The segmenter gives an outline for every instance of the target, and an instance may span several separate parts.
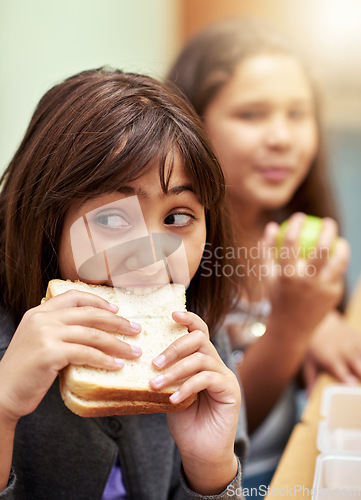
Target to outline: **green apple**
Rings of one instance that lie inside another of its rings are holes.
[[[323,223],[323,219],[315,216],[307,215],[301,228],[299,236],[299,245],[301,252],[300,257],[307,259],[312,251],[315,252],[322,229]],[[289,219],[280,224],[279,232],[276,237],[276,247],[282,256],[282,247],[284,243],[285,237],[289,227]],[[330,249],[330,255],[333,252],[336,240],[335,240]]]

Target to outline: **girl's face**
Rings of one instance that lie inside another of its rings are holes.
[[[229,194],[234,202],[260,211],[277,209],[287,204],[305,177],[315,156],[318,144],[318,136],[312,90],[300,65],[292,56],[277,54],[263,54],[249,57],[240,63],[230,81],[224,85],[206,109],[204,123],[225,175]]]
[[[206,239],[206,229],[204,209],[192,189],[191,180],[177,159],[170,180],[167,194],[162,191],[157,166],[141,177],[116,191],[95,197],[73,207],[69,210],[64,223],[59,252],[59,265],[62,278],[129,288],[151,288],[173,282],[182,283],[187,286],[197,270],[201,260]]]

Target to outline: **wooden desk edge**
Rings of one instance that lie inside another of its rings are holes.
[[[293,491],[295,499],[311,495],[306,493],[311,491],[313,483],[315,464],[317,457],[320,453],[316,446],[318,425],[321,418],[320,408],[323,389],[332,383],[341,383],[332,376],[323,372],[318,378],[307,403],[301,418],[301,423],[296,425],[291,435],[269,487],[271,493],[264,498],[269,499],[274,497],[274,493],[278,492],[278,496],[286,496],[281,493],[282,488],[286,488],[287,494],[287,487],[297,486],[298,488],[303,486],[304,490],[297,492]],[[361,333],[361,279],[350,299],[345,315],[349,325],[356,330]]]

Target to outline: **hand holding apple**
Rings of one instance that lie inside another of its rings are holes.
[[[303,259],[308,259],[311,254],[316,254],[324,224],[324,219],[315,216],[305,215],[301,226],[299,230],[297,241],[297,246],[300,248],[299,257]],[[275,239],[275,245],[279,255],[281,255],[287,236],[287,234],[290,228],[290,219],[288,219],[281,223]],[[329,247],[329,255],[333,254],[338,239],[336,236]]]
[[[344,286],[344,278],[350,256],[350,248],[348,243],[344,238],[338,237],[338,225],[333,219],[327,217],[323,219],[311,217],[311,228],[314,233],[306,232],[307,239],[300,235],[304,226],[310,224],[310,218],[303,213],[294,213],[281,229],[275,222],[268,223],[265,229],[263,240],[265,245],[266,263],[268,271],[267,286],[274,313],[283,318],[287,318],[294,325],[298,325],[303,332],[310,332],[323,317],[328,312],[338,304],[342,297]]]

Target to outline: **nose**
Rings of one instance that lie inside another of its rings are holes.
[[[135,271],[148,266],[155,262],[154,253],[152,248],[151,241],[149,236],[128,242],[122,246],[122,252],[117,252],[115,258],[122,260],[122,253],[125,257],[124,262],[124,272]]]
[[[287,117],[283,114],[280,113],[275,115],[270,118],[266,132],[266,142],[269,147],[276,149],[287,149],[291,145],[292,137],[292,133],[290,124]]]
[[[161,263],[165,261],[172,254],[179,248],[182,243],[182,239],[179,235],[164,233],[150,233],[148,237],[143,238],[137,242],[132,242],[132,251],[125,261],[125,266],[128,271],[132,271],[139,270],[152,264]]]

